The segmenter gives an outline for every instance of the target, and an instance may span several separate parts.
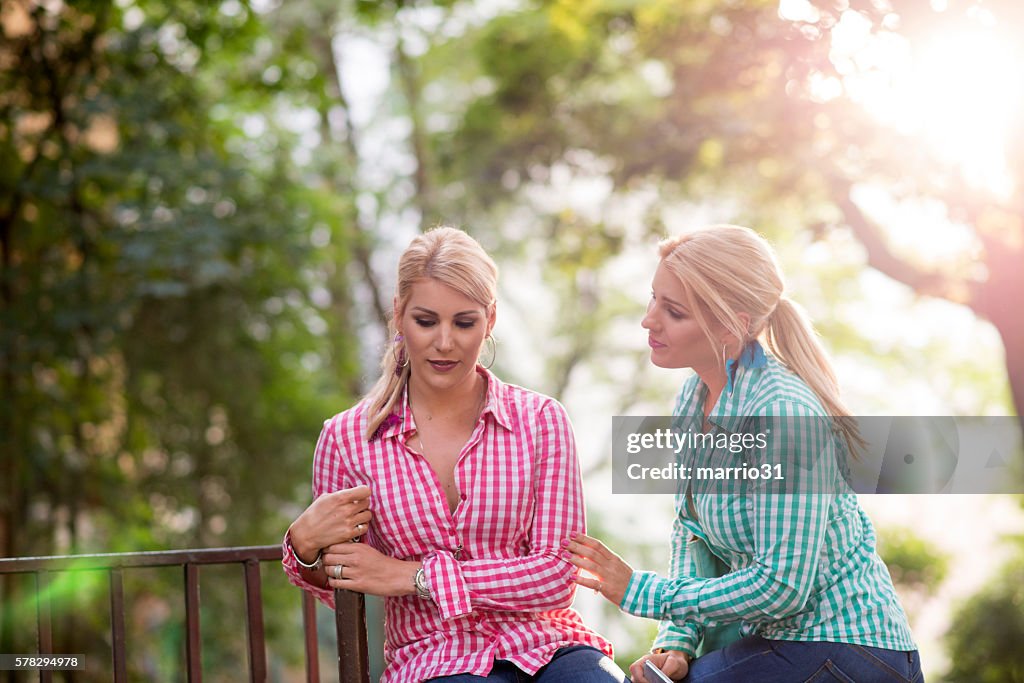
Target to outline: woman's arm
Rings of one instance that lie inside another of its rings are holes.
[[[750,524],[754,534],[754,554],[750,565],[715,579],[664,579],[648,572],[634,572],[623,601],[623,608],[632,614],[682,623],[716,624],[741,620],[753,622],[776,621],[803,610],[812,589],[827,528],[830,508],[835,495],[833,487],[838,472],[834,436],[829,427],[830,422],[800,404],[787,403],[772,405],[772,425],[769,452],[780,462],[785,462],[791,467],[786,476],[802,479],[787,481],[784,490],[760,490],[749,496],[752,507]]]
[[[523,556],[506,559],[477,558],[459,561],[447,549],[428,553],[423,559],[425,575],[432,597],[445,619],[477,610],[546,611],[570,606],[575,593],[574,568],[568,561],[562,544],[585,527],[582,489],[574,436],[564,408],[552,399],[537,414],[538,421],[533,479],[534,513],[527,551]]]
[[[313,474],[313,501],[290,526],[283,541],[283,565],[286,573],[293,584],[310,591],[328,606],[333,605],[333,592],[327,583],[327,576],[321,562],[323,549],[334,544],[350,541],[364,534],[370,520],[369,501],[370,489],[365,486],[341,489],[344,478],[344,465],[333,429],[334,419],[325,423],[315,450]],[[313,569],[303,567],[299,560],[306,564],[317,564]]]

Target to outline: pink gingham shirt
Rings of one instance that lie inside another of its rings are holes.
[[[406,399],[368,443],[364,435],[368,417],[366,401],[327,420],[314,453],[313,496],[363,484],[370,486],[373,517],[365,540],[384,554],[405,560],[422,560],[433,601],[411,595],[385,598],[385,667],[382,683],[412,683],[459,673],[487,675],[496,659],[503,659],[534,675],[560,648],[588,644],[611,656],[611,644],[584,626],[578,613],[570,608],[575,593],[574,568],[567,560],[561,543],[585,529],[584,506],[573,432],[564,408],[553,399],[501,381],[482,367],[476,368],[488,381],[487,397],[481,415],[454,468],[461,501],[452,515],[438,479],[427,462],[409,448],[408,440],[416,425]],[[333,608],[333,592],[303,582],[292,554],[285,552],[283,564],[290,580]]]

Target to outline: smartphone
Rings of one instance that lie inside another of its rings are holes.
[[[644,673],[645,677],[649,683],[675,683],[670,678],[649,660],[644,661]]]

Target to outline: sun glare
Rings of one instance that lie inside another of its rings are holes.
[[[1015,190],[1006,155],[1006,145],[1015,122],[1024,114],[1021,110],[1024,86],[1024,50],[1006,34],[990,15],[980,15],[952,29],[915,39],[913,44],[896,32],[871,33],[866,19],[856,12],[846,11],[833,32],[831,59],[842,76],[845,93],[882,123],[924,139],[940,159],[960,166],[968,183],[1005,197]]]

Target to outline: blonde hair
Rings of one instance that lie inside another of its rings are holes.
[[[400,318],[404,313],[413,285],[423,279],[433,279],[452,288],[483,306],[489,313],[496,300],[498,269],[494,262],[477,241],[461,230],[449,227],[437,227],[415,237],[400,258],[397,278],[395,316]],[[396,318],[389,320],[389,340],[380,364],[382,375],[367,395],[369,418],[365,434],[368,440],[372,437],[400,399],[407,384],[410,371],[408,365],[399,368],[397,357],[405,355],[404,342],[395,340],[397,330]]]
[[[660,242],[659,251],[662,262],[681,282],[688,308],[714,349],[722,345],[712,330],[712,321],[720,324],[744,344],[763,336],[774,356],[809,386],[838,427],[851,454],[855,456],[865,444],[850,413],[841,400],[836,376],[829,358],[802,307],[783,295],[784,282],[772,248],[764,238],[748,228],[730,225],[714,225]],[[740,313],[749,315],[749,323],[744,325]]]

